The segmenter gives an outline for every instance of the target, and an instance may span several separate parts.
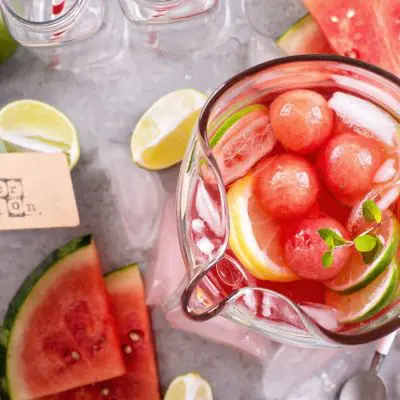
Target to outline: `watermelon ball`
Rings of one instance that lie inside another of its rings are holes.
[[[326,244],[317,231],[323,228],[328,228],[340,233],[347,241],[349,238],[349,234],[341,224],[333,218],[327,217],[313,219],[303,219],[283,229],[283,242],[284,256],[289,268],[301,278],[321,281],[329,279],[333,277],[343,269],[351,256],[352,251],[351,247],[338,247],[333,250],[334,262],[329,268],[324,268],[322,262],[322,258],[325,252],[329,250]]]
[[[318,164],[321,175],[327,187],[337,200],[344,205],[352,206],[369,192],[372,186],[372,180],[381,163],[381,146],[376,142],[361,136],[350,133],[344,133],[332,138],[322,150],[318,158]]]
[[[331,133],[334,120],[333,113],[324,97],[314,91],[306,90],[293,90],[284,93],[276,98],[272,103],[270,107],[270,118],[272,127],[276,137],[282,144],[286,150],[305,155],[315,152],[327,139]]]
[[[315,204],[319,190],[319,186],[316,174],[313,169],[312,165],[302,157],[286,153],[268,158],[263,162],[256,171],[253,182],[253,194],[264,211],[273,217],[278,219],[300,217],[308,213]]]

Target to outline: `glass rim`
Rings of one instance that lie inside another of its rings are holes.
[[[397,86],[400,93],[400,79],[392,73],[381,68],[365,62],[347,57],[336,55],[327,55],[312,54],[304,55],[288,56],[271,60],[257,65],[242,71],[225,82],[218,88],[213,93],[209,98],[201,111],[198,122],[199,141],[207,157],[209,157],[219,176],[221,174],[216,161],[212,154],[212,150],[209,145],[207,131],[207,126],[213,107],[220,97],[229,89],[242,80],[272,67],[298,62],[323,61],[340,63],[345,65],[354,66],[366,71],[371,72],[386,79]],[[394,331],[400,328],[400,321],[399,314],[395,315],[388,321],[368,332],[349,334],[337,332],[333,332],[317,324],[319,328],[326,337],[341,345],[356,345],[365,344],[381,338]]]
[[[2,6],[6,11],[9,14],[21,24],[28,27],[42,29],[58,29],[62,28],[70,23],[70,20],[74,18],[88,1],[89,0],[75,0],[75,2],[69,10],[65,13],[52,20],[42,21],[33,21],[26,19],[22,17],[18,14],[7,4],[9,0],[3,0],[1,3]]]

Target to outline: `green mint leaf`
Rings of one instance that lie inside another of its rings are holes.
[[[318,230],[320,237],[324,240],[330,250],[337,246],[342,246],[351,243],[343,238],[340,233],[334,230],[327,228],[323,228]]]
[[[382,215],[381,211],[374,201],[372,200],[368,200],[364,202],[363,201],[362,209],[362,213],[365,220],[369,222],[373,222],[380,223],[382,219]]]
[[[368,252],[372,250],[376,247],[377,242],[377,238],[374,236],[366,234],[367,235],[361,235],[355,238],[354,242],[355,246],[356,249],[360,252]]]
[[[322,257],[322,263],[324,268],[330,268],[333,263],[334,260],[333,253],[332,251],[329,251],[325,253],[324,254]]]

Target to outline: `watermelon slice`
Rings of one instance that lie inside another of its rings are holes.
[[[400,76],[400,47],[398,36],[400,29],[399,21],[400,15],[400,0],[303,0],[306,6],[324,33],[334,51],[342,55],[359,59],[377,65]]]
[[[283,51],[289,55],[312,54],[329,54],[334,52],[324,34],[310,14],[307,14],[290,27],[288,30],[277,39],[277,44]]]
[[[112,317],[105,287],[100,268],[100,262],[94,242],[90,235],[73,240],[50,255],[29,275],[12,300],[4,320],[2,335],[2,341],[7,346],[6,357],[2,358],[8,392],[12,400],[32,399],[123,375],[126,370],[113,317]]]
[[[128,373],[121,377],[48,397],[41,400],[102,400],[106,399],[115,400],[160,400],[158,377],[153,345],[150,321],[145,303],[144,289],[139,269],[136,265],[130,265],[112,272],[106,276],[106,286],[109,293],[119,332],[121,344],[124,352]]]

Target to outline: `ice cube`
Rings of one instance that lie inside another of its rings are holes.
[[[383,163],[376,173],[373,179],[374,184],[375,183],[382,183],[387,182],[394,178],[394,177],[396,173],[396,162],[394,159],[390,158]]]
[[[358,128],[364,128],[382,142],[390,146],[395,146],[395,140],[396,130],[398,126],[396,120],[387,113],[375,105],[370,102],[342,92],[335,92],[327,104],[334,110],[343,121],[351,127]]]

